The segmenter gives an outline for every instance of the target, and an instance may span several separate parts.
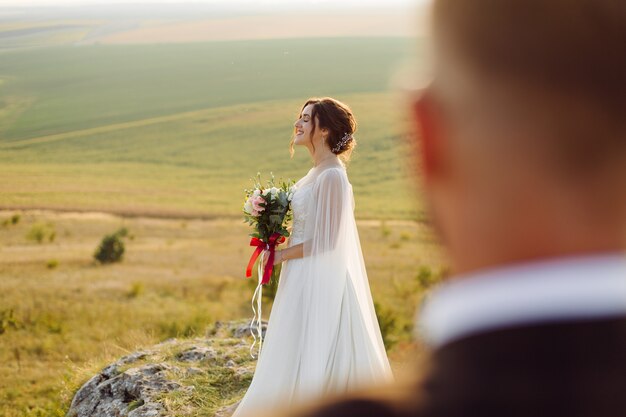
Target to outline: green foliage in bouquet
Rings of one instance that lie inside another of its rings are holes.
[[[260,238],[266,243],[274,232],[286,237],[290,236],[286,226],[292,218],[292,213],[290,209],[293,181],[283,181],[282,179],[276,182],[273,173],[268,181],[266,186],[262,186],[260,174],[258,172],[256,177],[252,179],[254,184],[254,188],[245,190],[246,195],[243,209],[244,221],[255,228],[255,231],[248,236]]]

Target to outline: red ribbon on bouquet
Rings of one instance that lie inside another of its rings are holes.
[[[265,242],[258,238],[253,237],[250,242],[250,246],[255,246],[257,247],[253,253],[249,261],[246,272],[246,277],[251,277],[253,265],[263,250],[269,250],[270,254],[264,270],[263,278],[260,284],[266,284],[269,282],[273,267],[276,246],[284,242],[286,238],[278,233],[273,233],[270,237],[268,242]]]

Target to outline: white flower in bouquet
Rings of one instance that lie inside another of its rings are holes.
[[[243,209],[246,214],[251,215],[252,215],[253,211],[253,208],[251,198],[253,197],[250,197],[245,201]]]

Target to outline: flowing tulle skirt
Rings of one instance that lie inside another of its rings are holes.
[[[327,393],[341,393],[371,384],[388,382],[393,379],[386,356],[382,357],[374,339],[368,334],[351,279],[347,279],[341,298],[340,318],[337,326],[329,331],[323,344],[332,343],[330,354],[325,357],[307,354],[314,351],[319,340],[307,340],[304,325],[316,317],[306,317],[307,305],[312,300],[307,295],[307,286],[303,279],[303,259],[291,259],[284,263],[281,271],[279,283],[252,383],[232,416],[238,417],[252,415],[261,410],[278,406],[283,407],[310,400]],[[313,373],[305,371],[313,368],[324,371]]]

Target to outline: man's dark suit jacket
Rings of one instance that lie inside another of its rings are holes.
[[[320,405],[295,415],[305,417],[367,416],[394,417],[414,416],[425,417],[488,417],[559,417],[626,417],[626,316],[604,319],[527,325],[474,334],[442,346],[433,352],[431,366],[425,377],[398,398],[381,399],[360,395]]]

